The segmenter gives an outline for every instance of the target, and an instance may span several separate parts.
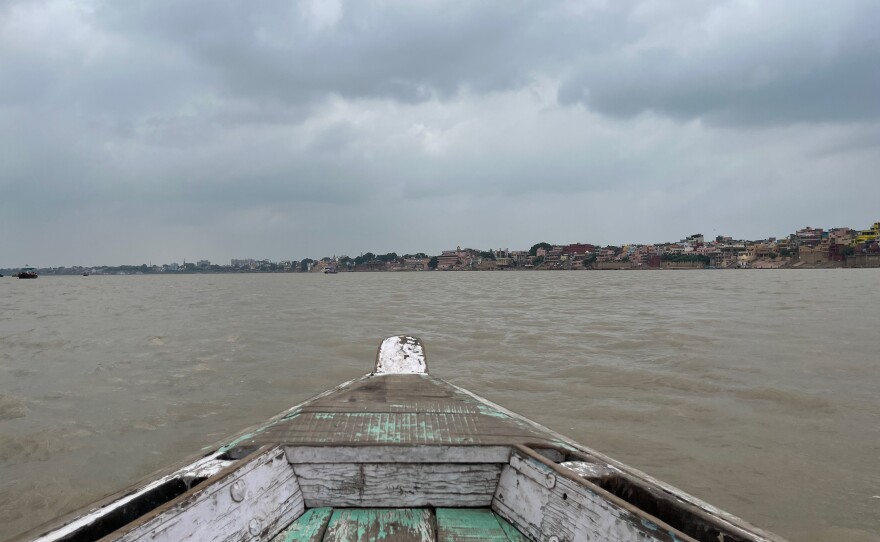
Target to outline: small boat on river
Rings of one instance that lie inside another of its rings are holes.
[[[338,271],[336,266],[332,265],[328,265],[323,268],[323,273],[328,274],[337,274]]]
[[[38,274],[36,272],[35,268],[27,267],[22,269],[16,276],[20,279],[34,279],[38,278]]]
[[[331,389],[156,475],[69,515],[35,529],[14,540],[43,542],[100,540],[139,541],[295,541],[457,541],[472,540],[566,542],[583,541],[746,542],[782,540],[669,485],[429,373],[424,347],[420,339],[397,335],[381,342],[372,372]]]

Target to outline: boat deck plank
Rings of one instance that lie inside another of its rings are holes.
[[[527,540],[513,527],[504,520],[498,517],[490,509],[448,508],[437,508],[436,512],[437,534],[438,542],[461,542],[478,540],[493,542],[523,542]],[[502,522],[509,528],[506,530]]]
[[[307,510],[302,515],[282,532],[273,538],[272,542],[321,542],[323,538],[328,524],[333,512],[332,508],[327,507],[323,508],[315,508]]]
[[[553,437],[520,420],[480,402],[444,381],[425,374],[368,376],[332,393],[309,402],[265,427],[237,441],[236,445],[282,444],[286,445],[309,444],[372,444],[491,445],[554,441]]]
[[[324,542],[371,542],[380,540],[390,542],[406,542],[417,541],[436,542],[433,510],[422,508],[410,508],[408,509],[342,509],[334,510],[324,537]]]

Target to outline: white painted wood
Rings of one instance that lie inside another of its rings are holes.
[[[464,394],[538,431],[546,434],[548,438],[555,439],[557,444],[567,447],[597,462],[604,463],[633,477],[642,483],[666,494],[673,502],[677,501],[683,506],[691,506],[700,511],[720,527],[746,539],[756,542],[787,542],[784,538],[755,527],[739,517],[715,507],[696,497],[598,451],[583,445],[561,434],[468,390],[447,382],[443,382]]]
[[[599,540],[613,542],[628,542],[633,540],[680,541],[694,540],[678,531],[669,531],[646,516],[639,515],[606,498],[586,485],[558,475],[552,489],[536,480],[535,471],[554,472],[548,466],[515,452],[510,466],[503,469],[492,507],[499,514],[524,533],[538,541],[563,540],[574,542]]]
[[[171,474],[148,483],[134,492],[104,506],[94,509],[64,525],[35,539],[34,542],[52,542],[57,541],[97,521],[117,509],[126,505],[136,499],[171,480],[181,479],[188,487],[195,478],[212,476],[227,466],[231,463],[217,458],[221,454],[216,452],[178,470]]]
[[[556,474],[544,465],[518,454],[513,454],[510,459],[510,466],[515,469],[520,473],[538,483],[548,489],[552,489],[556,484]]]
[[[149,540],[158,542],[251,540],[255,537],[266,540],[273,537],[304,511],[302,495],[293,472],[280,448],[274,448],[246,462],[239,468],[176,499],[122,532],[119,541],[128,542]]]
[[[380,346],[377,355],[375,369],[375,374],[420,374],[428,372],[424,348],[419,338],[405,336],[394,336],[384,340]]]
[[[285,451],[289,462],[293,464],[364,463],[492,463],[503,464],[509,461],[512,448],[508,446],[448,446],[417,445],[413,446],[286,446]]]
[[[413,507],[426,506],[449,507],[485,507],[490,505],[500,476],[501,464],[435,464],[417,463],[401,464],[383,463],[352,464],[299,464],[293,466],[307,507]]]

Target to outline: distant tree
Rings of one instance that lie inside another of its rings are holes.
[[[431,257],[428,263],[428,267],[431,269],[436,269],[439,261],[437,256],[432,256],[434,257]]]
[[[321,260],[322,262],[329,263],[332,261],[332,258],[328,257],[323,257]]]
[[[542,248],[548,250],[552,249],[552,245],[543,241],[532,246],[529,251],[529,256],[536,256],[538,248]]]
[[[779,254],[781,257],[786,258],[790,257],[792,253],[790,249],[786,248],[781,248]]]
[[[490,260],[494,260],[496,259],[494,253],[490,251],[481,251],[480,254],[481,258],[490,259]]]
[[[777,259],[778,255],[776,253],[771,252],[769,255],[770,259],[773,260]]]
[[[354,261],[355,265],[361,265],[369,261],[376,259],[375,253],[367,252],[355,258]]]
[[[384,255],[379,255],[374,258],[380,260],[378,261],[387,262],[394,261],[398,259],[398,256],[395,251]]]
[[[303,259],[300,263],[300,270],[304,272],[308,271],[309,269],[309,264],[314,263],[315,261],[309,258],[305,258],[307,259]]]
[[[537,266],[543,263],[544,259],[544,256],[538,256],[533,259],[533,263],[536,267]]]

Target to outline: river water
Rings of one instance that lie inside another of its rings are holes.
[[[880,273],[876,270],[728,271],[419,273],[43,277],[35,281],[0,278],[0,540],[92,501],[334,385],[369,371],[380,339],[397,333],[415,334],[425,341],[432,373],[475,392],[791,540],[879,541],[880,521]]]

